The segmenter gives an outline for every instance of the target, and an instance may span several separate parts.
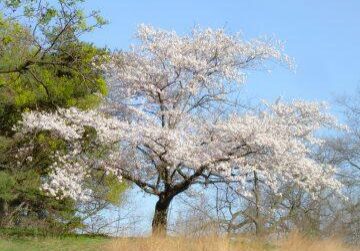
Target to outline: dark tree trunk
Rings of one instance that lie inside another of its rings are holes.
[[[152,223],[152,233],[156,235],[166,235],[167,226],[167,222],[168,210],[173,197],[167,196],[169,197],[167,197],[160,195],[155,207],[155,210]]]
[[[261,201],[260,194],[261,193],[259,185],[259,180],[256,171],[254,171],[254,188],[255,206],[255,221],[254,221],[256,233],[257,236],[262,236],[263,234],[264,229],[263,228],[263,221],[262,216],[260,210],[261,204],[260,206]]]
[[[2,199],[0,199],[0,223],[1,227],[7,226],[6,225],[6,221],[9,213],[8,202]]]

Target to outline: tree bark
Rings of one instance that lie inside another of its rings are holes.
[[[0,199],[0,223],[1,227],[7,226],[6,225],[6,221],[9,213],[8,202],[2,199]]]
[[[166,197],[162,195],[160,195],[155,207],[155,210],[152,223],[152,234],[155,235],[165,236],[166,235],[167,227],[167,222],[168,210],[173,197],[169,197],[171,196]]]
[[[263,234],[263,221],[262,216],[260,210],[261,204],[260,206],[261,200],[260,196],[261,191],[260,190],[258,177],[256,171],[254,171],[254,188],[255,206],[255,219],[256,219],[254,223],[255,225],[256,235],[258,236],[262,236]]]

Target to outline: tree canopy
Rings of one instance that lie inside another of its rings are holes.
[[[22,117],[21,113],[35,111],[50,111],[54,112],[61,108],[74,107],[84,110],[97,107],[107,92],[103,71],[96,66],[107,61],[108,49],[98,48],[92,44],[81,41],[80,36],[86,32],[90,32],[106,23],[98,12],[84,13],[81,8],[81,1],[28,1],[1,1],[2,12],[0,14],[0,178],[0,210],[2,226],[37,226],[57,230],[66,231],[81,226],[81,215],[77,213],[78,201],[67,198],[56,199],[47,195],[40,189],[42,182],[49,174],[49,167],[54,161],[51,156],[57,151],[66,151],[65,143],[50,134],[44,133],[38,135],[29,142],[16,136],[14,128]],[[105,179],[99,170],[88,181],[87,186],[96,188],[96,199],[114,203],[119,203],[120,194],[124,189],[124,185],[110,177]],[[30,149],[34,152],[31,156],[22,156]]]

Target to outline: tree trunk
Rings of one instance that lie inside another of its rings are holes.
[[[6,200],[0,199],[0,223],[1,227],[5,227],[6,226],[6,222],[9,212],[8,204]]]
[[[152,231],[153,235],[160,235],[164,236],[166,235],[167,225],[167,221],[168,211],[170,204],[172,200],[172,197],[165,197],[161,195],[158,200],[155,207],[155,210],[152,223]]]
[[[264,229],[263,228],[263,221],[260,209],[261,205],[260,206],[261,200],[260,196],[261,191],[260,190],[258,177],[256,171],[254,171],[254,188],[255,206],[255,225],[256,235],[258,236],[262,236],[263,234]]]

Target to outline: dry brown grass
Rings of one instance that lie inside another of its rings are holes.
[[[347,247],[340,241],[336,240],[317,240],[317,241],[304,238],[297,234],[293,234],[283,240],[275,242],[271,244],[267,242],[244,237],[233,240],[226,238],[215,237],[197,238],[181,238],[177,237],[159,238],[154,237],[148,238],[121,238],[111,241],[104,249],[108,251],[359,251],[360,249]]]

